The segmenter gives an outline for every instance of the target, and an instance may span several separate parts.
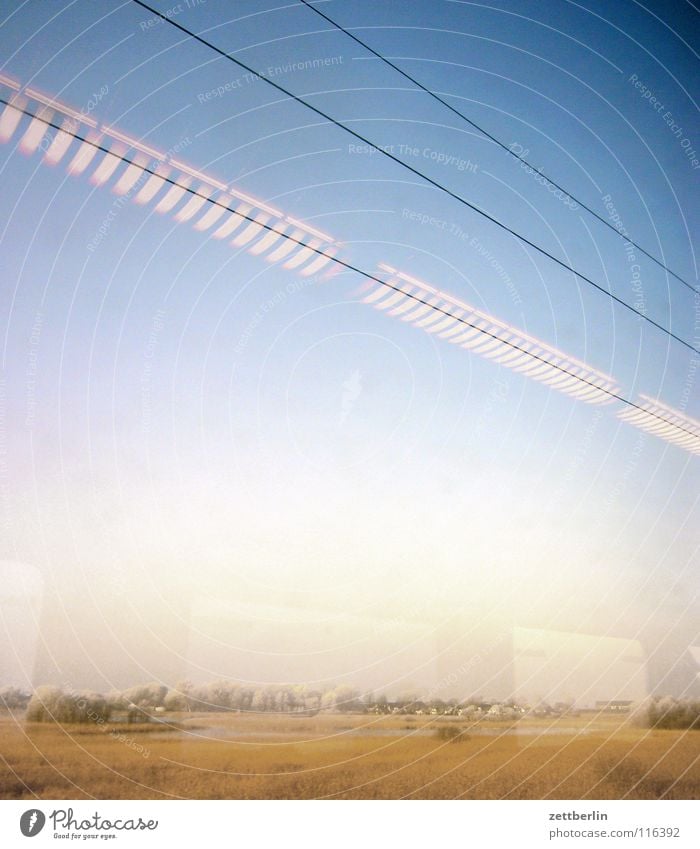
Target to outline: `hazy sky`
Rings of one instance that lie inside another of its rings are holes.
[[[615,698],[629,686],[682,692],[695,674],[685,649],[698,641],[698,457],[621,422],[612,408],[589,406],[362,304],[362,278],[351,273],[305,278],[134,203],[116,204],[113,192],[17,150],[25,123],[0,151],[2,210],[0,489],[3,614],[7,641],[3,675],[11,684],[53,682],[105,688],[146,680],[347,681],[380,689],[436,688],[450,696],[562,688],[556,661],[546,681],[516,659],[528,628],[553,656],[564,643],[582,672],[565,686]],[[2,72],[191,165],[333,235],[344,259],[374,274],[386,262],[612,375],[627,399],[649,396],[700,419],[696,368],[689,350],[438,190],[196,42],[129,2],[29,3],[17,3],[0,28]],[[697,15],[688,3],[509,3],[335,3],[322,9],[578,196],[606,219],[612,204],[632,237],[696,287],[699,167]],[[584,212],[554,196],[501,149],[299,3],[191,1],[160,8],[188,27],[511,226],[698,347],[700,303],[687,288],[641,255],[631,264],[622,240]]]

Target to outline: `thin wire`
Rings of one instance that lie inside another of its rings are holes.
[[[186,28],[170,17],[139,0],[131,1],[147,10],[223,57],[228,59],[281,92],[371,147],[375,148],[382,154],[439,190],[481,215],[505,231],[551,260],[580,279],[586,282],[635,315],[646,321],[695,353],[700,354],[700,350],[696,349],[693,345],[660,324],[585,275],[517,232],[487,212],[382,148],[344,124],[244,63]]]
[[[661,260],[641,246],[627,232],[623,233],[589,206],[542,171],[531,164],[525,157],[518,154],[509,146],[500,140],[441,97],[383,55],[332,19],[307,0],[299,0],[307,7],[412,83],[489,139],[506,152],[539,174],[546,180],[578,204],[591,215],[607,227],[619,237],[633,246],[691,291],[696,293],[700,292],[697,288],[671,269]]]
[[[594,388],[632,408],[636,409],[695,438],[698,434],[646,409],[642,406],[575,373],[487,330],[423,299],[352,264],[276,229],[270,225],[261,223],[251,216],[231,209],[229,205],[208,196],[202,195],[197,191],[134,161],[118,155],[104,146],[75,133],[68,133],[76,140],[92,146],[102,152],[118,158],[127,165],[135,165],[147,174],[158,177],[165,183],[181,188],[187,193],[200,198],[215,206],[221,207],[230,213],[257,225],[317,254],[328,259],[339,266],[401,294],[482,334],[549,366]],[[35,118],[53,129],[66,132],[64,128],[48,119],[39,117],[28,111],[0,97],[0,103],[10,106],[30,118]]]

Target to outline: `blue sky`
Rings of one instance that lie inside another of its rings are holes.
[[[115,203],[115,194],[16,150],[19,134],[0,148],[3,189],[2,373],[4,388],[3,559],[35,571],[44,589],[37,635],[73,634],[51,662],[40,650],[27,676],[104,685],[146,678],[237,676],[235,664],[192,639],[211,609],[218,639],[235,641],[241,610],[277,610],[277,618],[349,616],[431,629],[479,624],[477,647],[516,626],[640,640],[647,648],[668,636],[664,665],[670,668],[697,637],[697,457],[620,422],[612,409],[587,406],[363,305],[360,278],[346,271],[329,278],[302,278],[141,205]],[[19,4],[0,30],[6,74],[159,149],[334,236],[344,259],[372,273],[387,262],[615,377],[625,397],[651,396],[698,419],[700,410],[690,351],[430,185],[202,46],[132,3]],[[549,174],[606,218],[606,197],[635,239],[696,287],[697,179],[689,149],[699,150],[695,21],[687,4],[558,4],[544,15],[538,3],[328,4],[322,9]],[[648,260],[638,256],[636,281],[623,242],[591,217],[554,197],[512,158],[300,4],[204,2],[169,6],[174,18],[495,216],[632,304],[641,299],[651,318],[698,346],[694,294]],[[364,681],[353,648],[344,652],[340,625],[332,675]],[[318,677],[305,635],[297,664],[295,675]],[[389,644],[357,625],[357,640],[381,656]],[[285,679],[285,664],[272,656],[261,677]],[[105,645],[95,649],[88,637],[103,622]],[[268,652],[277,632],[272,624],[261,639]]]

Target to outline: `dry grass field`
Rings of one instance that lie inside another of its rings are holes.
[[[474,725],[455,718],[321,714],[314,717],[204,713],[167,716],[168,725],[63,726],[25,723],[22,716],[0,716],[0,797],[57,799],[260,798],[268,799],[319,798],[617,799],[698,798],[700,794],[700,731],[646,731],[629,727],[622,718],[609,715],[522,719],[516,724],[481,721]]]

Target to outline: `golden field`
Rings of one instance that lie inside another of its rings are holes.
[[[115,723],[102,726],[65,726],[24,722],[22,715],[3,714],[0,718],[0,797],[7,799],[156,799],[163,798],[242,799],[350,798],[535,799],[699,798],[700,794],[700,731],[654,731],[632,728],[619,716],[586,714],[575,717],[523,718],[517,724],[482,721],[470,724],[457,718],[321,714],[316,717],[204,713],[168,715],[164,725]]]

